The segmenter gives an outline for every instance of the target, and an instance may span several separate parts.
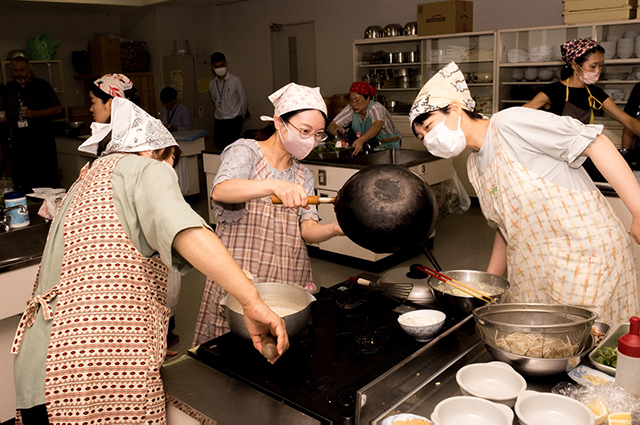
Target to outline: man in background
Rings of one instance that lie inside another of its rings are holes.
[[[160,98],[163,105],[163,108],[161,112],[161,122],[167,127],[169,131],[177,131],[192,130],[192,115],[188,107],[177,102],[177,91],[172,87],[164,87],[160,93]]]
[[[62,113],[63,109],[60,102],[51,85],[45,80],[35,77],[32,66],[26,58],[20,56],[12,59],[11,68],[13,79],[5,85],[2,96],[2,103],[0,110],[5,111],[4,117],[0,113],[0,122],[9,122],[10,151],[12,171],[15,188],[29,193],[35,187],[49,187],[56,188],[60,186],[56,147],[54,135],[53,117]]]
[[[216,52],[211,55],[210,62],[215,76],[210,83],[209,90],[215,107],[214,142],[217,148],[221,150],[239,138],[242,131],[244,117],[247,111],[247,99],[245,90],[241,80],[237,76],[229,74],[227,70],[227,63],[225,55],[220,52]]]

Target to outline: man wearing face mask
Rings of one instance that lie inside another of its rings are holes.
[[[487,271],[499,275],[506,273],[511,284],[508,302],[542,303],[574,305],[594,310],[605,323],[613,324],[619,323],[638,313],[637,278],[631,244],[640,242],[640,186],[634,175],[609,138],[602,133],[603,125],[585,125],[574,119],[516,106],[497,112],[487,119],[474,112],[475,105],[462,73],[453,61],[431,78],[421,90],[411,108],[410,119],[413,131],[432,154],[445,158],[454,157],[469,147],[472,151],[467,164],[470,181],[476,192],[484,216],[496,231],[493,248]],[[581,166],[587,157],[592,159],[595,165],[615,190],[633,217],[630,237],[610,205]]]
[[[214,118],[215,118],[214,129],[214,142],[217,148],[221,150],[238,139],[242,131],[243,122],[244,118],[247,113],[247,99],[244,87],[240,78],[228,72],[226,58],[224,54],[220,52],[216,52],[211,55],[210,59],[212,70],[215,75],[208,86],[215,109]]]
[[[302,287],[312,292],[316,289],[313,283],[310,263],[305,243],[318,243],[344,234],[337,222],[320,226],[317,207],[306,204],[308,197],[315,195],[313,177],[310,171],[297,161],[304,159],[319,142],[326,139],[326,105],[318,89],[290,83],[268,97],[275,108],[273,117],[261,116],[262,120],[271,122],[258,133],[255,140],[239,139],[224,150],[221,156],[222,161],[211,190],[217,221],[216,233],[241,268],[251,273],[255,282],[278,282]],[[194,346],[204,343],[229,331],[219,303],[226,294],[223,288],[212,280],[207,280],[194,337]],[[282,205],[273,204],[271,200],[273,194],[282,201]]]
[[[561,45],[562,58],[565,64],[561,74],[561,81],[548,84],[529,102],[522,106],[535,109],[544,109],[557,115],[570,116],[586,124],[593,124],[595,111],[602,110],[610,117],[620,123],[629,131],[640,137],[640,122],[623,111],[602,89],[595,85],[599,78],[605,61],[604,56],[604,48],[591,39],[574,39]]]

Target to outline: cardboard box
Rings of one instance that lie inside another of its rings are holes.
[[[417,4],[417,20],[418,24],[417,35],[419,36],[445,34],[452,33],[469,32],[473,31],[473,1],[450,0],[440,2]]]
[[[119,73],[122,72],[120,48],[120,39],[111,37],[113,38],[95,38],[89,40],[89,50],[91,55],[92,71],[93,74]]]
[[[637,0],[609,0],[605,2],[601,0],[564,0],[564,11],[569,12],[602,9],[607,9],[620,8],[628,6],[637,7]]]
[[[577,11],[566,11],[563,13],[564,17],[564,24],[566,25],[582,23],[588,23],[635,19],[636,15],[637,9],[631,6],[624,6],[626,7]]]

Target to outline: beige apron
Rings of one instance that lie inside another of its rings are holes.
[[[246,203],[247,214],[238,222],[230,223],[218,223],[216,233],[222,242],[242,269],[251,272],[257,282],[276,282],[299,286],[303,286],[312,281],[311,268],[306,246],[301,234],[298,210],[272,204],[270,196],[251,200]],[[193,346],[202,344],[229,331],[223,311],[219,304],[227,293],[221,286],[211,280],[207,280],[196,325]],[[273,179],[270,167],[258,143],[260,156],[255,167],[252,180],[260,180]],[[305,168],[294,161],[296,183],[303,185],[305,180]]]
[[[472,155],[468,162],[469,177],[478,195],[484,216],[497,225],[507,242],[507,255],[508,275],[511,286],[512,301],[563,304],[581,306],[595,310],[606,323],[617,324],[638,313],[636,290],[636,272],[630,244],[630,238],[609,204],[598,190],[580,191],[556,185],[534,174],[510,156],[505,149],[493,121],[490,126],[491,136],[495,145],[496,157],[483,174],[479,175],[477,154]]]
[[[51,424],[119,423],[134,424],[165,424],[165,401],[160,372],[165,353],[167,328],[170,312],[165,306],[167,269],[158,258],[145,258],[127,236],[118,218],[113,199],[111,173],[123,155],[111,155],[95,161],[89,170],[85,165],[77,182],[78,188],[71,202],[64,224],[64,250],[60,282],[45,293],[30,300],[17,330],[12,352],[18,354],[25,329],[32,325],[40,306],[46,319],[53,321],[47,356],[45,383],[46,406]],[[56,310],[53,314],[48,303],[56,297]]]

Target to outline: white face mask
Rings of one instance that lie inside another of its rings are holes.
[[[283,143],[285,150],[294,157],[299,160],[306,158],[306,157],[317,145],[314,135],[304,140],[297,131],[292,133],[289,129],[285,122],[284,123],[288,133],[288,140],[286,143],[278,130],[278,133]]]
[[[225,75],[227,72],[227,68],[225,67],[221,67],[223,68],[215,68],[214,70],[215,74],[221,77]]]
[[[461,116],[459,117],[457,130],[450,130],[445,124],[447,115],[442,122],[438,124],[423,137],[423,142],[428,151],[435,156],[447,159],[459,155],[466,147],[466,139],[464,134],[460,127]]]

